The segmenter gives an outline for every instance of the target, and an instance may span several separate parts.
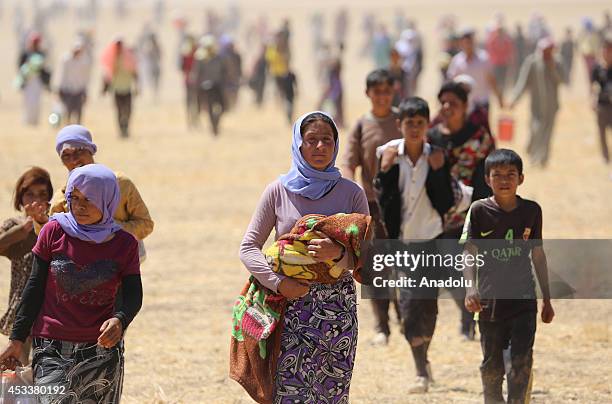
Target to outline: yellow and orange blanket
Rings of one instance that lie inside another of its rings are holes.
[[[349,214],[340,213],[329,216],[312,214],[302,217],[295,225],[289,233],[282,236],[272,245],[263,252],[274,271],[289,277],[308,280],[323,283],[335,283],[345,271],[332,260],[318,263],[308,252],[308,244],[310,240],[328,237],[344,246],[345,254],[350,254],[355,268],[360,268],[361,246],[363,241],[369,239],[371,232],[371,216],[355,213]]]

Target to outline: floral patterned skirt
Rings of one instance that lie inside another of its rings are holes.
[[[275,403],[348,403],[350,385],[356,353],[358,331],[356,293],[353,277],[347,276],[332,285],[312,284],[308,295],[302,298],[290,301],[287,306],[284,318],[284,328],[281,338],[281,345],[275,380]]]

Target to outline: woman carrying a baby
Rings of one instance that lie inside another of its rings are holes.
[[[241,244],[240,259],[260,284],[290,299],[285,309],[281,344],[275,379],[274,402],[310,400],[314,402],[348,402],[349,391],[357,345],[356,289],[351,272],[356,266],[355,254],[350,254],[342,244],[329,237],[311,239],[308,243],[308,253],[319,262],[335,262],[337,267],[345,269],[337,282],[331,284],[307,281],[288,277],[274,271],[261,250],[273,227],[276,239],[290,231],[303,216],[311,214],[330,216],[340,213],[369,215],[368,205],[365,193],[359,185],[342,177],[335,163],[339,147],[338,130],[332,119],[323,112],[312,112],[302,116],[293,124],[292,166],[289,172],[267,186],[262,196]]]

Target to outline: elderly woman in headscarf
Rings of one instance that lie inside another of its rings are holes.
[[[128,176],[121,172],[115,172],[120,194],[120,200],[114,214],[115,222],[139,240],[146,238],[154,230],[154,223],[150,215],[148,208],[135,184]],[[93,141],[91,133],[86,127],[79,125],[67,125],[57,133],[55,149],[62,163],[69,172],[79,167],[95,163],[94,157],[97,151],[97,146]],[[68,204],[66,198],[66,188],[62,187],[53,197],[51,203],[50,214],[68,212]],[[144,246],[141,242],[141,264],[144,259]],[[35,228],[39,230],[39,223],[35,222]]]
[[[72,170],[66,191],[70,212],[54,214],[43,228],[33,249],[34,259],[32,271],[18,308],[9,343],[0,356],[1,369],[15,368],[23,343],[30,334],[33,339],[33,364],[34,386],[56,386],[43,392],[36,398],[45,403],[68,398],[72,402],[119,403],[123,380],[123,336],[126,329],[140,309],[142,301],[142,290],[137,240],[113,221],[113,214],[119,202],[119,189],[114,173],[100,164],[91,164]],[[115,307],[115,298],[120,285],[122,289],[122,303]]]
[[[245,266],[263,286],[286,297],[289,301],[285,310],[280,352],[275,377],[274,402],[323,402],[332,403],[347,402],[357,344],[356,291],[350,272],[356,266],[349,254],[345,254],[342,246],[329,238],[311,240],[307,249],[314,258],[321,261],[334,260],[346,270],[338,282],[331,284],[311,283],[286,277],[273,271],[261,250],[271,231],[275,228],[275,239],[288,232],[301,217],[308,214],[332,215],[338,213],[356,213],[369,214],[367,199],[363,190],[355,183],[342,177],[335,163],[339,147],[338,130],[332,119],[323,112],[312,112],[302,116],[293,124],[292,166],[289,172],[267,186],[262,196],[241,244],[240,257]]]

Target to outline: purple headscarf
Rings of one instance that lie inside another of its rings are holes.
[[[56,138],[56,152],[61,156],[62,149],[65,143],[74,146],[82,147],[88,150],[93,154],[95,154],[97,150],[97,146],[93,143],[90,131],[85,126],[73,124],[66,126],[59,131]]]
[[[113,172],[102,164],[88,164],[71,171],[66,188],[66,199],[68,203],[69,213],[60,213],[52,215],[50,220],[56,220],[68,235],[86,241],[100,243],[104,241],[113,233],[118,231],[122,228],[114,222],[113,216],[120,200],[120,193],[116,178]],[[98,223],[89,225],[82,225],[78,223],[72,213],[71,202],[72,191],[76,188],[99,209],[103,214],[102,218]]]
[[[293,128],[292,155],[292,167],[288,173],[280,177],[281,183],[287,190],[313,200],[319,199],[332,189],[341,177],[339,170],[335,166],[335,161],[338,154],[339,144],[339,140],[336,136],[334,153],[333,158],[329,165],[323,171],[313,168],[304,158],[301,153],[300,149],[303,140],[300,130],[303,120],[312,114],[319,113],[329,117],[333,124],[333,119],[326,113],[319,111],[314,111],[303,115],[294,123]]]

